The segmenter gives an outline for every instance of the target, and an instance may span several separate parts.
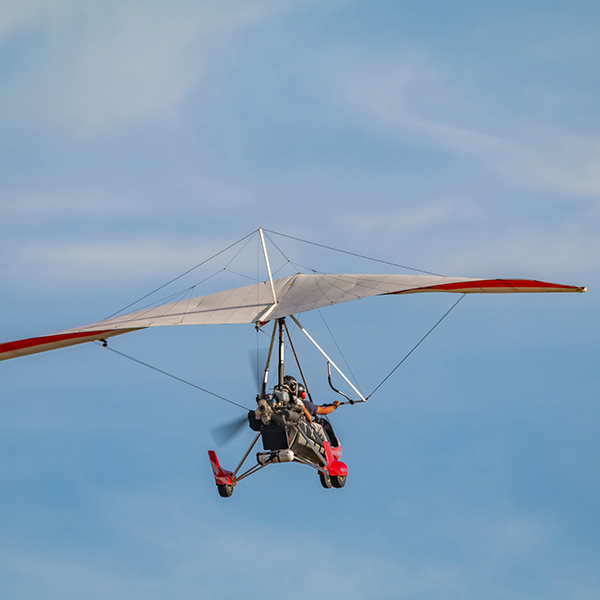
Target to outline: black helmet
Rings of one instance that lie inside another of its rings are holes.
[[[285,375],[283,380],[284,384],[288,386],[292,394],[296,395],[298,387],[298,385],[297,381],[294,377],[287,375]]]

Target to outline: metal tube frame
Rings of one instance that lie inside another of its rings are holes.
[[[294,456],[294,461],[292,462],[297,462],[311,467],[315,469],[320,473],[327,474],[327,471],[322,467],[305,459]]]
[[[299,360],[289,331],[287,325],[284,321],[285,329],[287,333],[289,343],[293,353],[306,391],[309,399],[312,403],[312,399],[305,377]]]
[[[236,483],[240,481],[267,465],[255,465],[238,477],[237,478],[237,474],[248,457],[251,451],[256,444],[258,440],[261,435],[260,431],[254,439],[242,459],[233,473]]]
[[[328,361],[338,372],[342,377],[348,384],[357,394],[361,399],[353,402],[355,403],[366,402],[367,400],[360,392],[352,383],[348,378],[335,363],[325,352],[299,322],[294,315],[290,315],[291,318],[296,324],[299,328]]]
[[[284,362],[285,340],[284,331],[285,333],[285,317],[277,319],[279,330],[279,354],[278,377],[278,385],[283,387],[284,379]]]
[[[265,368],[261,390],[261,396],[264,396],[266,393],[266,386],[268,382],[269,368],[271,360],[274,343],[276,333],[277,329],[277,321],[275,321],[273,327],[267,360],[266,363]]]
[[[255,473],[263,468],[267,466],[268,465],[255,465],[248,470],[239,477],[236,477],[236,483]]]
[[[255,445],[259,438],[261,434],[260,432],[259,432],[248,449],[244,455],[242,459],[233,473],[235,477],[249,455],[252,449]]]
[[[270,283],[271,290],[273,298],[273,303],[275,306],[278,302],[276,295],[268,255],[265,242],[264,235],[262,227],[258,229],[260,237],[263,251],[266,265]]]

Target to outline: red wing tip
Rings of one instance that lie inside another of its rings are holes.
[[[509,291],[510,290],[523,293],[532,291],[545,292],[559,291],[584,293],[588,289],[584,286],[576,286],[553,283],[535,280],[511,279],[492,279],[482,280],[478,279],[476,280],[459,281],[455,282],[438,284],[419,288],[413,288],[391,293],[395,294],[407,293],[419,291],[443,291],[465,293],[476,291],[495,292]]]

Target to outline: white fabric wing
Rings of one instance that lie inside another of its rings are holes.
[[[277,301],[275,305],[269,283],[265,282],[158,306],[48,336],[0,344],[0,360],[101,339],[147,327],[177,325],[261,323],[266,321],[352,300],[374,296],[426,292],[485,293],[576,292],[583,292],[586,288],[529,280],[505,279],[475,279],[454,277],[399,275],[371,275],[297,274],[292,276],[275,280],[274,285]]]

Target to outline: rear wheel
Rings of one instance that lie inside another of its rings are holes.
[[[330,479],[331,479],[331,483],[334,488],[342,488],[345,486],[346,480],[346,476],[331,476]]]
[[[330,476],[329,473],[319,473],[319,476],[322,487],[329,489],[332,487],[332,481]]]
[[[219,495],[224,498],[231,497],[233,492],[234,486],[225,484],[226,485],[217,484]]]

